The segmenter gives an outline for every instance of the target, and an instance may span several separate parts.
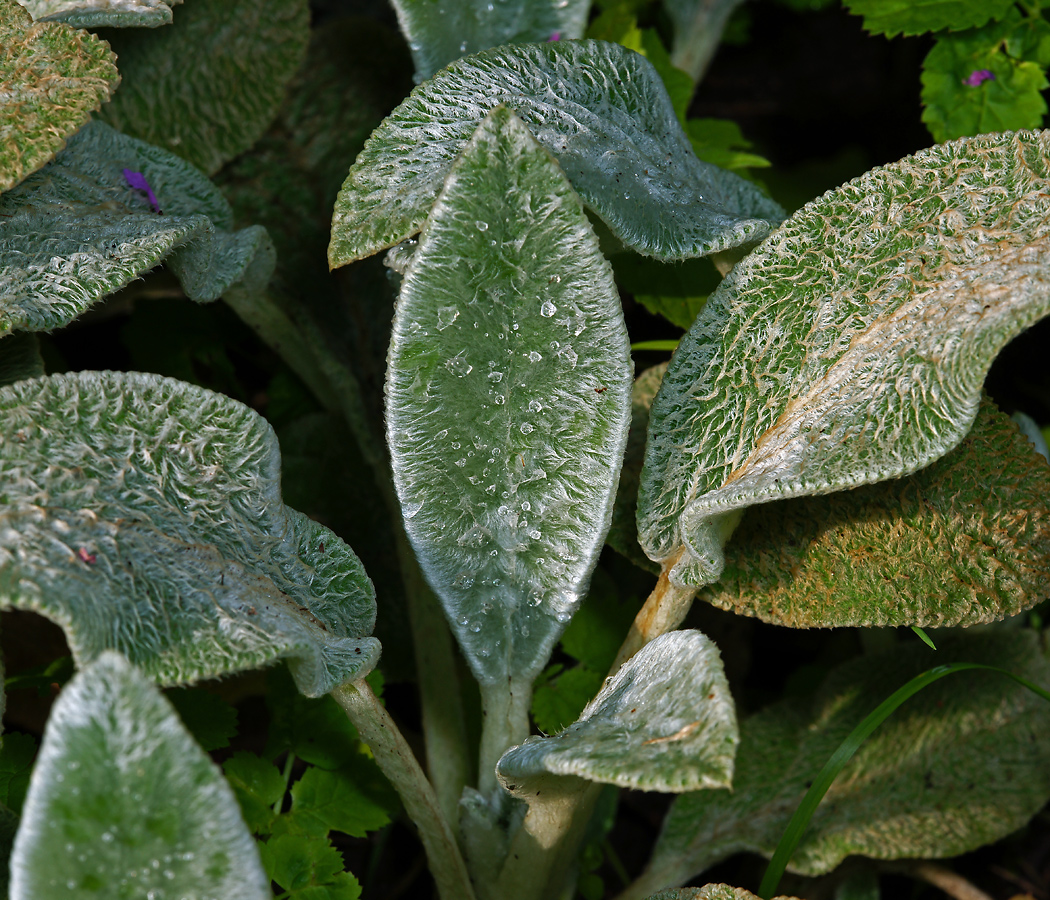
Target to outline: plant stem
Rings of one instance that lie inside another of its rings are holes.
[[[744,0],[698,0],[692,20],[687,26],[676,33],[670,60],[674,66],[685,71],[698,83],[702,80],[719,46],[725,26],[730,16]]]
[[[441,809],[434,791],[397,726],[363,679],[334,689],[331,694],[344,709],[361,737],[370,747],[377,763],[398,792],[409,816],[417,826],[440,897],[444,900],[474,900],[474,891],[453,833]]]
[[[284,788],[280,798],[274,803],[273,812],[276,814],[281,814],[288,790],[290,779],[296,756],[292,751],[288,751],[284,767],[282,773]]]
[[[483,720],[481,743],[479,753],[479,767],[478,790],[486,796],[498,789],[495,771],[497,761],[509,747],[522,743],[530,734],[529,715],[532,692],[532,682],[508,678],[507,682],[480,685],[481,691]]]

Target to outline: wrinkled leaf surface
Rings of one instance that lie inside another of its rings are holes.
[[[30,12],[35,21],[59,21],[78,28],[122,27],[156,27],[172,23],[172,7],[183,2],[183,0],[19,0]]]

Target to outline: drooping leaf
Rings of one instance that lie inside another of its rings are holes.
[[[49,330],[63,326],[99,300],[165,261],[178,277],[187,296],[201,302],[217,299],[233,285],[242,282],[249,291],[264,286],[273,268],[273,249],[263,228],[253,227],[230,233],[230,208],[206,178],[172,154],[116,132],[102,123],[92,122],[74,136],[52,164],[0,196],[0,334],[13,330]],[[163,207],[163,215],[153,212],[147,199],[129,185],[124,169],[144,174]]]
[[[0,535],[0,604],[37,611],[62,626],[74,658],[82,665],[106,649],[119,649],[161,684],[185,683],[288,659],[300,691],[313,697],[368,671],[378,658],[379,644],[369,636],[376,613],[372,588],[355,554],[332,533],[281,503],[279,450],[272,430],[256,413],[229,398],[155,375],[85,372],[20,382],[0,389],[0,473],[4,503]]]
[[[726,548],[726,567],[721,579],[698,595],[712,604],[790,627],[909,625],[932,626],[989,622],[1022,612],[1050,594],[1050,468],[1007,417],[985,399],[969,436],[946,456],[911,476],[828,495],[775,502],[750,510]]]
[[[956,674],[923,689],[869,737],[828,792],[794,856],[790,868],[810,876],[827,872],[848,855],[859,854],[882,859],[952,856],[991,842],[1023,826],[1050,796],[1050,771],[1045,764],[1045,747],[1050,735],[1050,706],[1025,688],[983,672]],[[744,850],[770,855],[809,783],[855,725],[900,685],[931,666],[932,650],[914,640],[878,654],[864,656],[835,669],[814,697],[783,701],[742,720],[733,792],[700,792],[679,797],[671,808],[649,865],[638,884],[638,896],[690,879],[725,857]],[[1033,632],[1013,630],[938,636],[938,659],[994,664],[1043,685],[1050,681],[1050,669]]]
[[[733,782],[733,769],[738,737],[735,710],[716,645],[697,631],[673,631],[647,644],[613,676],[585,709],[577,722],[553,737],[532,737],[503,754],[497,766],[498,778],[512,792],[526,790],[530,780],[547,774],[566,775],[636,789],[676,792],[729,787]]]
[[[580,600],[604,540],[627,430],[631,362],[618,294],[581,204],[558,167],[509,108],[498,107],[482,122],[444,186],[405,278],[395,318],[387,386],[388,433],[396,485],[410,539],[475,674],[484,684],[537,675]]]
[[[263,900],[272,896],[253,840],[246,829],[235,799],[216,767],[185,731],[173,710],[152,685],[117,653],[105,653],[76,677],[64,690],[52,709],[15,842],[11,864],[11,900],[73,900],[122,895],[121,881],[134,884],[136,896],[216,896],[231,900]]]
[[[19,0],[30,12],[35,21],[50,21],[63,22],[78,28],[127,27],[145,27],[152,28],[172,23],[171,7],[181,4],[184,0]]]
[[[505,103],[519,115],[542,145],[554,154],[575,190],[617,238],[640,253],[668,260],[698,256],[761,240],[784,214],[780,208],[745,180],[695,159],[658,75],[647,60],[616,44],[591,41],[560,41],[552,43],[501,47],[456,62],[414,91],[369,139],[347,177],[336,205],[328,261],[337,267],[396,244],[419,231],[452,164],[489,109]]]
[[[105,43],[96,37],[58,23],[33,23],[30,14],[14,0],[0,0],[0,95],[4,98],[0,108],[0,191],[5,191],[48,162],[65,145],[66,139],[80,128],[111,94],[119,80],[114,55]]]
[[[237,710],[213,693],[199,688],[181,688],[167,692],[166,696],[178,713],[182,722],[203,750],[207,752],[228,747],[231,739],[237,732]]]
[[[589,0],[501,0],[495,3],[484,0],[466,0],[445,4],[424,0],[392,0],[400,26],[412,52],[417,82],[425,80],[458,58],[500,45],[582,38],[590,5]]]
[[[0,340],[0,386],[29,378],[39,377],[45,374],[43,359],[40,353],[39,342],[35,334],[27,333],[19,333],[6,336]]]
[[[223,763],[224,774],[237,800],[249,830],[254,834],[269,834],[276,816],[273,806],[284,797],[286,790],[285,780],[275,765],[249,752],[239,751]]]
[[[175,11],[173,25],[162,29],[109,31],[104,34],[119,57],[123,84],[111,103],[102,110],[101,117],[120,131],[165,148],[209,174],[256,143],[276,114],[288,82],[302,61],[309,37],[309,9],[307,0],[194,0]]]
[[[842,0],[851,13],[864,16],[864,28],[871,33],[894,37],[900,34],[909,36],[945,30],[956,31],[983,26],[991,20],[1000,20],[1014,7],[1012,0]]]
[[[678,348],[652,408],[638,504],[639,539],[649,558],[667,565],[676,584],[698,586],[718,579],[724,564],[722,546],[744,508],[774,499],[825,493],[910,474],[938,458],[960,443],[975,419],[984,376],[994,356],[1008,340],[1050,311],[1050,258],[1048,133],[989,135],[941,145],[870,172],[804,207],[759,249],[738,263],[715,292]]]

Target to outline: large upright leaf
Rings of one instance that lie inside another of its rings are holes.
[[[195,743],[163,696],[117,653],[105,653],[67,685],[53,707],[33,775],[11,861],[11,900],[83,900],[99,898],[222,898],[226,900],[266,900],[272,896],[254,840],[247,830],[235,797],[215,765]]]
[[[669,260],[707,254],[760,240],[784,216],[780,207],[743,179],[696,159],[658,75],[646,59],[620,45],[587,40],[501,47],[457,61],[415,90],[374,133],[350,171],[336,204],[329,261],[337,267],[398,243],[419,231],[451,166],[488,110],[506,103],[522,118],[538,141],[555,155],[576,191],[619,239],[643,254]]]
[[[924,689],[892,716],[865,742],[825,796],[794,856],[791,869],[810,875],[826,873],[848,855],[859,854],[883,859],[952,856],[994,841],[1023,826],[1050,796],[1050,769],[1045,762],[1050,730],[1050,705],[1025,688],[985,672],[954,674]],[[940,637],[937,656],[917,641],[854,660],[834,670],[814,697],[784,701],[742,720],[733,792],[705,791],[681,796],[673,804],[645,874],[632,887],[631,897],[645,897],[651,892],[686,881],[735,852],[748,851],[770,855],[813,778],[855,725],[896,689],[940,659],[996,665],[1044,686],[1050,683],[1050,669],[1034,632],[1012,630]]]
[[[29,13],[14,0],[0,0],[0,166],[0,191],[6,190],[49,161],[64,145],[67,138],[83,125],[109,96],[119,81],[114,55],[103,41],[94,36],[57,23],[34,24]]]
[[[50,166],[28,178],[17,188],[0,195],[0,335],[12,330],[50,330],[68,323],[99,300],[166,260],[191,300],[214,301],[235,283],[244,282],[248,288],[264,286],[273,268],[273,250],[264,229],[257,226],[230,233],[231,210],[217,189],[198,171],[169,152],[121,134],[95,121],[78,132]],[[153,212],[148,198],[129,184],[124,169],[144,174],[164,212]]]
[[[175,11],[174,24],[162,29],[109,32],[104,34],[118,55],[124,84],[100,116],[123,132],[166,148],[209,174],[254,144],[275,116],[288,82],[301,62],[309,37],[309,9],[307,0],[194,0]]]
[[[156,27],[172,23],[171,7],[180,4],[184,0],[18,0],[30,11],[35,21],[59,21],[79,28],[122,27]]]
[[[388,378],[388,438],[407,531],[427,577],[439,596],[471,668],[482,683],[506,682],[509,675],[530,679],[539,671],[580,600],[607,531],[629,420],[631,369],[626,331],[612,274],[576,194],[550,156],[511,111],[501,106],[484,119],[446,180],[404,280],[395,318]]]
[[[423,81],[448,64],[461,57],[504,44],[580,38],[583,34],[590,5],[589,0],[499,0],[498,4],[485,0],[466,0],[445,4],[424,0],[392,0],[399,23],[412,52],[417,81]]]
[[[160,683],[188,682],[288,659],[300,691],[313,697],[367,673],[378,657],[378,642],[369,637],[376,614],[372,587],[356,555],[331,532],[281,503],[280,456],[274,432],[255,412],[225,396],[155,375],[87,372],[19,382],[0,389],[0,493],[0,605],[38,611],[62,626],[75,659],[82,665],[107,649],[117,649]]]
[[[908,474],[940,457],[964,438],[976,415],[983,378],[995,354],[1012,337],[1050,311],[1050,133],[1021,132],[986,136],[941,145],[868,173],[802,208],[758,250],[739,262],[712,297],[677,350],[653,407],[638,506],[640,542],[650,559],[672,566],[671,577],[677,584],[698,586],[718,579],[724,564],[722,545],[744,507],[778,498],[825,493]]]
[[[634,789],[679,792],[731,787],[738,736],[735,708],[716,645],[697,631],[673,631],[648,643],[609,680],[572,725],[553,737],[532,737],[502,755],[496,772],[507,790],[528,793],[524,786],[539,775],[569,775]]]

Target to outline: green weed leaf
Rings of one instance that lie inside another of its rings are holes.
[[[648,557],[669,567],[676,584],[698,586],[718,580],[724,566],[723,546],[744,508],[775,499],[827,493],[909,474],[939,458],[959,443],[975,421],[984,376],[999,348],[1050,310],[1048,208],[1050,135],[1023,132],[987,136],[941,145],[870,172],[802,208],[760,248],[738,263],[711,298],[676,352],[651,411],[649,438],[638,501],[639,539]]]
[[[243,822],[237,803],[220,773],[183,728],[171,707],[151,684],[118,654],[104,653],[65,688],[52,709],[24,809],[11,860],[11,900],[76,900],[118,895],[120,879],[133,880],[140,896],[218,896],[231,900],[266,900],[271,894],[254,843]]]
[[[235,754],[223,763],[224,774],[239,804],[249,830],[254,834],[268,834],[272,829],[275,818],[274,806],[284,796],[286,789],[285,781],[280,771],[271,763],[251,753],[242,751]]]
[[[65,145],[66,139],[80,128],[111,94],[119,81],[114,55],[106,44],[94,36],[58,23],[33,23],[29,12],[13,0],[0,0],[0,47],[4,48],[0,62],[0,96],[5,97],[0,109],[0,191],[7,190],[44,165]]]
[[[452,164],[490,108],[506,103],[521,117],[538,141],[554,154],[576,191],[618,239],[642,254],[670,260],[707,254],[761,240],[784,215],[780,207],[741,178],[695,159],[662,83],[649,61],[616,44],[591,41],[562,41],[503,47],[457,61],[415,90],[371,137],[349,173],[336,203],[329,260],[334,268],[396,244],[419,231]]]
[[[395,478],[408,534],[475,675],[484,683],[506,682],[507,676],[535,677],[581,599],[607,530],[627,430],[631,364],[618,293],[580,202],[557,165],[510,110],[500,106],[484,120],[451,173],[429,219],[402,286],[394,324],[387,389],[388,433]]]
[[[309,8],[306,0],[194,0],[176,11],[172,26],[160,29],[111,31],[104,34],[120,59],[121,89],[100,114],[105,121],[125,133],[163,147],[209,174],[254,144],[276,114],[288,82],[302,61],[309,37]]]
[[[212,692],[196,688],[181,688],[167,692],[167,698],[173,705],[185,726],[203,750],[207,752],[228,747],[231,739],[237,732],[237,710]]]
[[[283,505],[280,495],[280,456],[273,430],[254,412],[229,398],[180,382],[146,374],[81,373],[20,382],[0,389],[0,470],[5,500],[0,541],[0,603],[39,612],[62,625],[74,658],[82,665],[106,649],[121,650],[160,683],[171,684],[208,678],[288,658],[299,689],[309,695],[321,695],[346,680],[363,676],[375,663],[380,647],[369,635],[375,616],[374,593],[357,557],[333,533]]]
[[[31,735],[16,732],[7,732],[0,747],[0,803],[17,814],[21,812],[37,750],[37,742]]]
[[[503,754],[497,766],[497,775],[508,791],[527,791],[529,782],[548,773],[638,789],[677,792],[729,787],[733,781],[733,768],[738,736],[734,706],[716,646],[697,631],[676,631],[663,635],[645,646],[610,679],[573,725],[554,737],[532,737]]]
[[[597,694],[604,682],[604,674],[582,665],[566,669],[559,663],[544,671],[534,684],[531,713],[537,728],[544,734],[557,734],[577,720],[585,707]]]
[[[292,805],[290,816],[296,827],[309,834],[326,835],[331,829],[355,837],[364,837],[368,832],[377,830],[390,822],[389,808],[357,786],[354,769],[331,771],[310,767],[291,789]]]
[[[172,23],[172,7],[181,4],[184,0],[22,0],[23,4],[30,12],[35,21],[50,21],[61,22],[80,28],[123,27],[145,27],[152,28]]]
[[[92,122],[74,136],[52,164],[0,196],[0,334],[13,330],[50,330],[67,324],[96,302],[165,261],[179,279],[188,297],[201,302],[215,300],[237,282],[250,291],[264,287],[273,268],[273,250],[264,229],[256,227],[230,233],[231,211],[216,188],[196,170],[168,152],[121,134],[101,123]],[[144,174],[163,208],[163,215],[153,211],[147,198],[129,185],[124,169]]]
[[[1014,6],[1013,0],[842,0],[851,13],[864,16],[864,28],[871,33],[894,37],[900,34],[908,36],[945,30],[956,31],[983,26],[991,20],[998,20],[1005,16]]]
[[[360,895],[360,886],[350,873],[344,872],[344,863],[341,855],[325,837],[286,834],[273,838],[259,848],[268,874],[287,894],[288,900],[356,900]]]

